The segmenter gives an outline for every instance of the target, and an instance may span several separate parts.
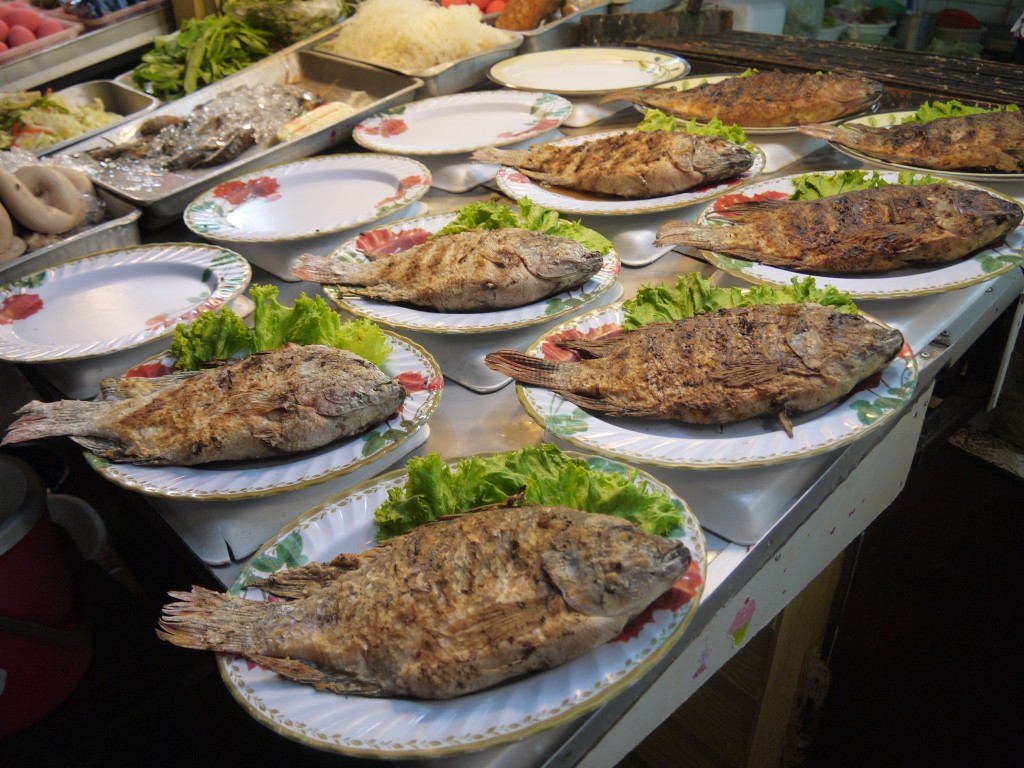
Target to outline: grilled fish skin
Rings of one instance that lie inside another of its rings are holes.
[[[475,229],[435,238],[396,254],[377,257],[367,263],[354,264],[341,262],[329,256],[303,255],[291,271],[298,280],[342,285],[353,294],[381,301],[412,304],[442,312],[474,312],[523,306],[583,284],[601,269],[604,257],[572,240],[523,229],[506,228],[493,230]]]
[[[206,370],[166,376],[142,385],[107,380],[102,386],[100,400],[31,401],[17,412],[22,416],[11,425],[1,444],[65,435],[97,455],[110,461],[140,464],[186,466],[218,461],[253,459],[310,450],[364,431],[387,417],[403,404],[406,394],[400,382],[390,378],[371,363],[352,353],[323,345],[290,345]]]
[[[716,227],[685,222],[667,222],[660,228],[655,241],[658,245],[686,245],[749,259],[763,264],[798,271],[857,274],[884,273],[907,267],[940,265],[954,262],[1011,232],[1022,221],[1022,206],[979,189],[969,189],[946,184],[914,185],[893,184],[880,188],[852,191],[814,200],[746,202],[720,208],[715,214],[735,223],[731,226]]]
[[[884,92],[884,84],[863,76],[831,73],[790,73],[778,71],[764,71],[741,77],[733,77],[681,91],[670,88],[641,88],[608,93],[598,102],[625,101],[658,109],[674,116],[706,122],[718,117],[722,122],[747,127],[781,127],[829,121],[864,110],[878,100]]]
[[[604,340],[560,342],[560,346],[581,353],[582,360],[564,362],[545,360],[507,349],[485,355],[485,363],[492,369],[527,384],[549,388],[579,407],[615,417],[669,419],[695,424],[729,424],[760,416],[778,415],[783,427],[792,435],[788,415],[814,410],[849,393],[856,384],[884,367],[900,350],[904,342],[900,332],[823,306],[811,304],[783,304],[724,309],[671,323],[655,323]]]
[[[170,592],[178,602],[165,605],[157,635],[181,647],[242,654],[286,677],[331,692],[371,696],[446,699],[480,690],[517,676],[559,665],[583,654],[615,637],[625,625],[683,575],[692,557],[683,543],[650,535],[621,518],[564,508],[537,506],[495,507],[438,520],[362,553],[283,572],[255,585],[293,601],[257,602],[196,587],[190,592]]]
[[[849,147],[882,160],[936,170],[991,172],[1024,172],[1024,112],[1002,111],[941,118],[922,123],[905,123],[887,127],[873,127],[855,124],[839,125],[805,125],[798,127],[801,133]]]
[[[479,161],[512,166],[528,177],[553,186],[624,198],[650,198],[679,193],[698,186],[715,183],[737,177],[753,165],[753,156],[747,149],[717,137],[697,136],[681,131],[625,131],[574,144],[549,143],[530,146],[527,150],[505,150],[489,147],[475,151],[471,158]]]

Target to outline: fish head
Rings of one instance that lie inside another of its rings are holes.
[[[671,587],[684,573],[690,562],[690,552],[681,541],[648,534],[628,521],[611,516],[593,513],[582,523],[569,527],[556,538],[551,549],[542,555],[544,571],[572,609],[588,615],[603,616],[635,615]]]
[[[870,320],[860,315],[841,313],[830,308],[813,305],[793,305],[801,310],[803,321],[799,327],[788,339],[789,348],[799,356],[808,369],[817,370],[827,365],[829,359],[837,356],[837,350],[842,350],[840,355],[845,366],[855,378],[860,379],[870,375],[881,368],[898,354],[904,343],[904,337],[899,330]]]
[[[530,247],[522,248],[520,255],[524,268],[537,278],[564,287],[573,287],[581,284],[598,272],[603,264],[603,257],[599,252],[590,250],[573,240],[561,237],[542,235],[532,241]]]
[[[976,189],[958,188],[942,184],[933,186],[929,199],[932,204],[936,223],[945,231],[958,235],[968,235],[976,233],[979,241],[989,243],[1003,236],[1018,226],[1024,217],[1024,210],[1019,202]]]

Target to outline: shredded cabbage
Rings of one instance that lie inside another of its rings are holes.
[[[45,149],[58,143],[111,123],[120,118],[119,114],[108,111],[100,98],[95,98],[85,103],[71,103],[57,93],[35,91],[0,94],[0,150],[16,147],[35,152]]]

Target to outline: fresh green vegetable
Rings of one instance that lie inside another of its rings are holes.
[[[255,29],[267,32],[276,47],[285,47],[308,37],[334,24],[341,18],[352,14],[352,7],[343,0],[223,0],[220,7],[223,13],[243,21]]]
[[[192,18],[184,20],[177,32],[155,37],[153,48],[142,56],[141,63],[131,72],[134,83],[147,93],[167,101],[192,93],[200,87],[217,81],[271,54],[270,35],[232,17],[213,15],[200,19]]]
[[[562,219],[559,213],[536,204],[526,197],[517,200],[518,212],[496,200],[470,203],[457,211],[455,218],[434,234],[434,237],[475,229],[520,228],[574,240],[590,250],[606,255],[614,246],[608,239],[579,223]]]
[[[201,315],[195,322],[176,326],[170,352],[177,357],[178,370],[198,370],[209,360],[220,360],[275,349],[286,343],[308,344],[322,344],[351,351],[378,366],[392,350],[386,336],[377,325],[365,318],[342,322],[340,316],[328,306],[321,296],[310,298],[303,293],[296,298],[294,307],[283,306],[277,300],[279,289],[272,285],[252,285],[248,291],[256,303],[253,319],[253,328],[249,329],[230,308]]]
[[[877,188],[888,186],[890,182],[886,181],[877,171],[847,170],[833,174],[806,174],[793,179],[794,192],[788,198],[792,200],[813,200],[855,190]],[[927,174],[921,175],[914,172],[900,172],[895,183],[902,185],[920,185],[938,183],[946,183],[944,179]]]
[[[629,520],[649,533],[665,535],[682,525],[684,518],[676,500],[647,486],[635,484],[636,470],[623,474],[592,469],[585,460],[569,456],[552,444],[544,444],[490,457],[474,457],[460,461],[451,467],[437,452],[410,459],[406,467],[408,478],[402,486],[389,489],[387,500],[376,509],[374,516],[379,529],[376,540],[383,541],[443,516],[466,512],[485,505],[500,503],[522,492],[526,504],[562,505],[588,512],[610,514]]]
[[[670,322],[721,309],[759,304],[814,303],[830,306],[840,312],[853,314],[859,310],[849,296],[830,285],[822,289],[817,287],[813,277],[792,278],[790,286],[755,285],[745,289],[716,286],[696,272],[678,275],[675,286],[641,286],[634,298],[623,302],[624,317],[623,328],[628,331],[655,322]]]
[[[717,117],[706,123],[700,123],[694,118],[682,123],[675,117],[656,109],[646,108],[644,118],[635,130],[642,131],[648,131],[665,130],[669,131],[682,130],[695,135],[717,136],[742,146],[746,143],[746,133],[739,125],[726,125]]]
[[[901,123],[926,122],[941,118],[1000,111],[1019,111],[1019,106],[1015,104],[992,108],[976,107],[964,104],[957,100],[926,102],[912,115],[907,116],[902,119]]]

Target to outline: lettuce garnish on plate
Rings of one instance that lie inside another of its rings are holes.
[[[746,132],[738,124],[726,125],[717,117],[706,123],[700,123],[694,118],[684,122],[673,116],[653,108],[645,108],[643,120],[636,126],[635,130],[648,132],[659,130],[673,131],[681,130],[694,135],[717,136],[739,145],[743,146],[747,144]]]
[[[877,171],[848,170],[837,173],[822,174],[822,173],[800,175],[792,179],[794,190],[789,196],[789,200],[813,200],[851,191],[884,187],[892,183],[900,185],[921,185],[939,183],[947,183],[947,180],[927,174],[922,175],[911,171],[900,172],[895,182],[889,182]]]
[[[859,310],[847,294],[830,285],[818,288],[813,277],[792,278],[790,285],[773,286],[767,285],[755,285],[745,288],[716,286],[695,271],[677,276],[676,285],[641,286],[634,298],[623,302],[623,330],[631,330],[653,323],[678,321],[703,313],[721,309],[762,304],[814,303],[833,307],[836,311],[852,314]]]
[[[562,219],[560,213],[537,204],[524,196],[517,201],[518,212],[497,200],[470,203],[456,211],[455,218],[435,233],[433,237],[457,233],[473,229],[519,228],[574,240],[589,249],[604,255],[611,251],[613,243],[595,231],[583,226],[580,222]]]
[[[345,321],[319,296],[311,298],[304,293],[297,297],[292,308],[278,303],[279,289],[273,285],[251,285],[249,292],[255,303],[252,328],[247,327],[230,307],[204,314],[191,323],[178,325],[175,329],[170,351],[176,356],[178,370],[200,370],[208,361],[221,360],[275,349],[286,343],[321,344],[347,350],[379,366],[392,350],[384,332],[373,322],[364,318]]]
[[[665,535],[683,524],[684,516],[676,500],[645,484],[636,484],[637,470],[624,474],[590,468],[585,460],[568,455],[552,444],[542,444],[492,456],[470,457],[451,466],[436,452],[410,459],[405,467],[409,477],[404,484],[389,490],[387,499],[373,514],[378,527],[377,541],[384,541],[443,516],[467,512],[481,506],[502,502],[523,492],[525,504],[562,505],[588,512],[610,514],[627,519],[652,534]]]
[[[902,118],[901,123],[927,122],[941,118],[1001,111],[1019,111],[1018,105],[1014,104],[992,107],[979,107],[966,105],[956,99],[942,102],[938,101],[924,103],[911,115]]]

